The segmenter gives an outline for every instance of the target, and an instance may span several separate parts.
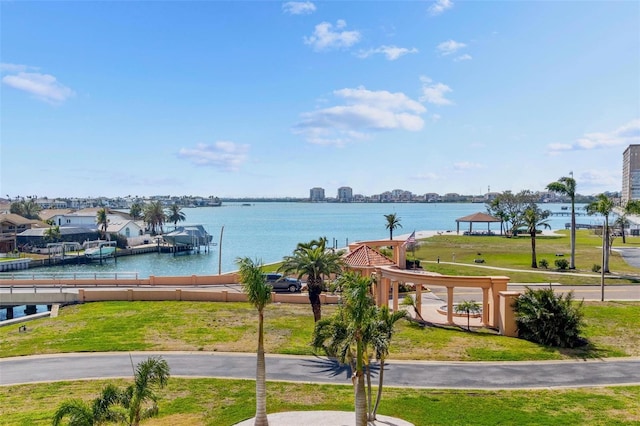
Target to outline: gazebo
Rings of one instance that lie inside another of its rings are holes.
[[[471,235],[473,234],[473,228],[472,230],[473,223],[487,223],[487,230],[486,234],[489,235],[491,234],[490,228],[490,224],[496,222],[501,222],[501,219],[497,218],[485,213],[479,212],[473,214],[456,219],[457,227],[457,233],[459,234],[461,222],[469,222],[469,229],[468,234]]]

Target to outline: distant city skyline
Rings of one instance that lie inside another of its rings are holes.
[[[441,0],[422,2],[273,2],[0,2],[0,36],[3,40],[0,70],[0,197],[50,194],[59,197],[109,197],[196,194],[226,198],[308,198],[313,187],[336,189],[350,186],[356,194],[372,195],[400,187],[415,194],[454,193],[468,195],[521,190],[544,191],[547,184],[573,172],[578,193],[586,195],[622,190],[623,153],[628,145],[640,144],[640,2],[479,2]]]

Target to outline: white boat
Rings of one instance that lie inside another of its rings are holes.
[[[165,241],[175,246],[180,245],[198,246],[205,245],[212,245],[212,236],[206,231],[202,225],[193,225],[189,226],[182,226],[178,227],[173,231],[163,235]]]
[[[114,256],[116,251],[116,241],[99,241],[97,242],[90,242],[90,245],[86,248],[84,253],[87,258],[92,259],[102,259]]]

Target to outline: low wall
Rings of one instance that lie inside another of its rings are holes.
[[[31,259],[29,258],[19,258],[21,259],[8,260],[4,260],[0,262],[0,272],[3,272],[15,270],[21,270],[28,269]]]
[[[215,302],[244,302],[248,301],[246,293],[241,293],[224,291],[217,291],[182,289],[111,289],[107,290],[91,289],[79,289],[78,294],[78,302],[123,301],[192,301]],[[289,294],[272,293],[272,303],[308,304],[309,301],[307,293]],[[322,304],[337,304],[340,296],[323,294],[320,297]]]

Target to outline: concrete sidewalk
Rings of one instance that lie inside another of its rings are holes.
[[[297,411],[293,412],[287,412],[268,414],[268,421],[270,426],[298,426],[302,425],[307,426],[349,426],[355,424],[355,412],[331,411]],[[380,415],[376,415],[377,420],[368,422],[368,426],[414,426],[413,424],[397,418]],[[254,426],[254,418],[236,424],[235,426]]]

